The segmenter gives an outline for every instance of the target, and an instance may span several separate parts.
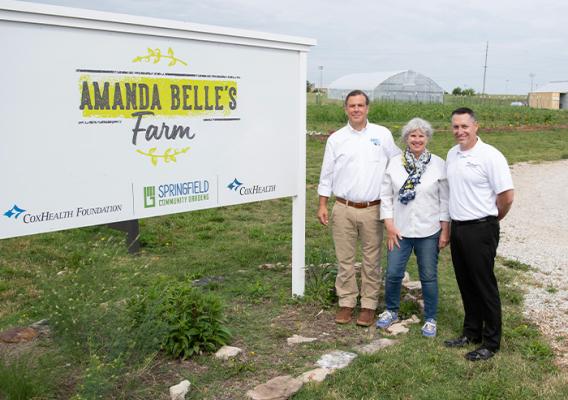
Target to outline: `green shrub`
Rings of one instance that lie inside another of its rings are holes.
[[[36,398],[51,398],[52,390],[51,380],[55,376],[50,376],[54,365],[42,365],[45,360],[39,359],[39,360],[32,356],[25,355],[15,359],[10,360],[0,357],[0,399],[13,400],[22,400]]]
[[[203,352],[211,352],[228,343],[231,337],[229,330],[224,325],[224,321],[221,301],[217,296],[211,293],[205,293],[198,289],[191,286],[191,281],[161,283],[143,290],[129,302],[128,309],[133,322],[133,329],[140,329],[145,332],[152,332],[158,336],[154,338],[156,345],[167,353],[175,357],[184,359]]]
[[[539,337],[538,329],[531,325],[524,323],[519,325],[512,329],[505,328],[505,333],[507,337],[514,338],[531,338],[533,339]]]
[[[525,344],[521,350],[522,355],[526,358],[532,360],[549,360],[553,358],[554,354],[550,347],[546,344],[537,339],[535,339],[526,344]]]
[[[306,266],[305,270],[306,274],[306,289],[305,296],[307,300],[320,304],[323,308],[328,308],[337,302],[337,297],[335,289],[335,281],[337,276],[338,270],[337,266],[332,264],[326,263],[327,264],[312,265]]]
[[[421,311],[419,306],[416,302],[408,300],[401,300],[400,304],[399,313],[399,318],[404,319],[410,318],[413,315],[421,316]]]

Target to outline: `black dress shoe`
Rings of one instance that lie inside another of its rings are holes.
[[[470,339],[466,336],[462,336],[455,339],[451,339],[447,340],[444,341],[444,345],[447,347],[455,348],[456,347],[460,347],[460,348],[473,343],[480,343],[480,341],[478,341]]]
[[[481,347],[473,351],[469,352],[465,355],[465,358],[470,361],[474,361],[487,360],[491,358],[495,355],[495,351],[493,351],[485,347]]]

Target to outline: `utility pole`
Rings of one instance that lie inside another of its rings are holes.
[[[483,78],[483,82],[482,95],[485,95],[486,81],[487,64],[488,54],[488,42],[487,40],[486,47],[485,60]]]
[[[318,99],[319,97],[319,96],[323,96],[323,72],[324,66],[320,65],[318,67],[320,74],[320,86],[319,84]],[[321,98],[319,104],[321,104],[323,99],[324,98]]]
[[[531,72],[529,75],[529,76],[531,79],[531,92],[533,92],[534,88],[534,80],[535,74]]]

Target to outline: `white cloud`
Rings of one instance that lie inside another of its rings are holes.
[[[324,66],[324,79],[326,83],[347,73],[369,71],[413,69],[430,76],[448,90],[459,85],[481,90],[486,41],[490,41],[486,85],[488,93],[510,92],[526,93],[530,85],[529,73],[536,74],[535,83],[543,84],[550,80],[568,79],[568,52],[564,51],[568,38],[565,19],[568,14],[568,3],[555,0],[542,0],[538,2],[530,0],[463,0],[459,2],[448,0],[415,1],[401,0],[386,0],[371,2],[336,0],[283,0],[275,2],[256,0],[210,0],[206,1],[184,0],[38,0],[37,2],[209,24],[315,38],[319,44],[309,53],[308,79],[319,83],[319,64]]]

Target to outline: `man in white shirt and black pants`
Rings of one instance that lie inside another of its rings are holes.
[[[369,123],[367,119],[369,108],[369,98],[363,91],[355,90],[348,94],[345,100],[345,111],[349,120],[348,124],[331,135],[327,141],[318,188],[319,199],[318,220],[324,225],[328,225],[328,200],[333,192],[336,199],[332,213],[332,232],[339,266],[336,281],[336,291],[339,298],[339,308],[335,320],[339,324],[350,323],[359,294],[361,298],[361,308],[357,321],[357,325],[368,326],[374,323],[374,315],[377,307],[380,284],[380,274],[379,267],[383,229],[379,214],[380,190],[384,172],[389,159],[401,152],[395,144],[391,132],[385,127]],[[358,239],[361,243],[362,256],[361,281],[361,288],[359,292],[354,265]]]
[[[468,108],[459,108],[452,112],[452,128],[457,144],[448,153],[446,163],[448,181],[450,190],[449,211],[452,220],[450,239],[452,260],[465,311],[462,335],[455,339],[444,341],[446,347],[462,347],[472,343],[482,344],[476,350],[468,352],[465,356],[470,361],[486,360],[492,357],[500,348],[502,325],[500,296],[494,270],[494,261],[499,240],[499,222],[509,211],[513,201],[514,193],[512,178],[506,159],[499,150],[484,142],[477,136],[478,124],[474,112]]]

